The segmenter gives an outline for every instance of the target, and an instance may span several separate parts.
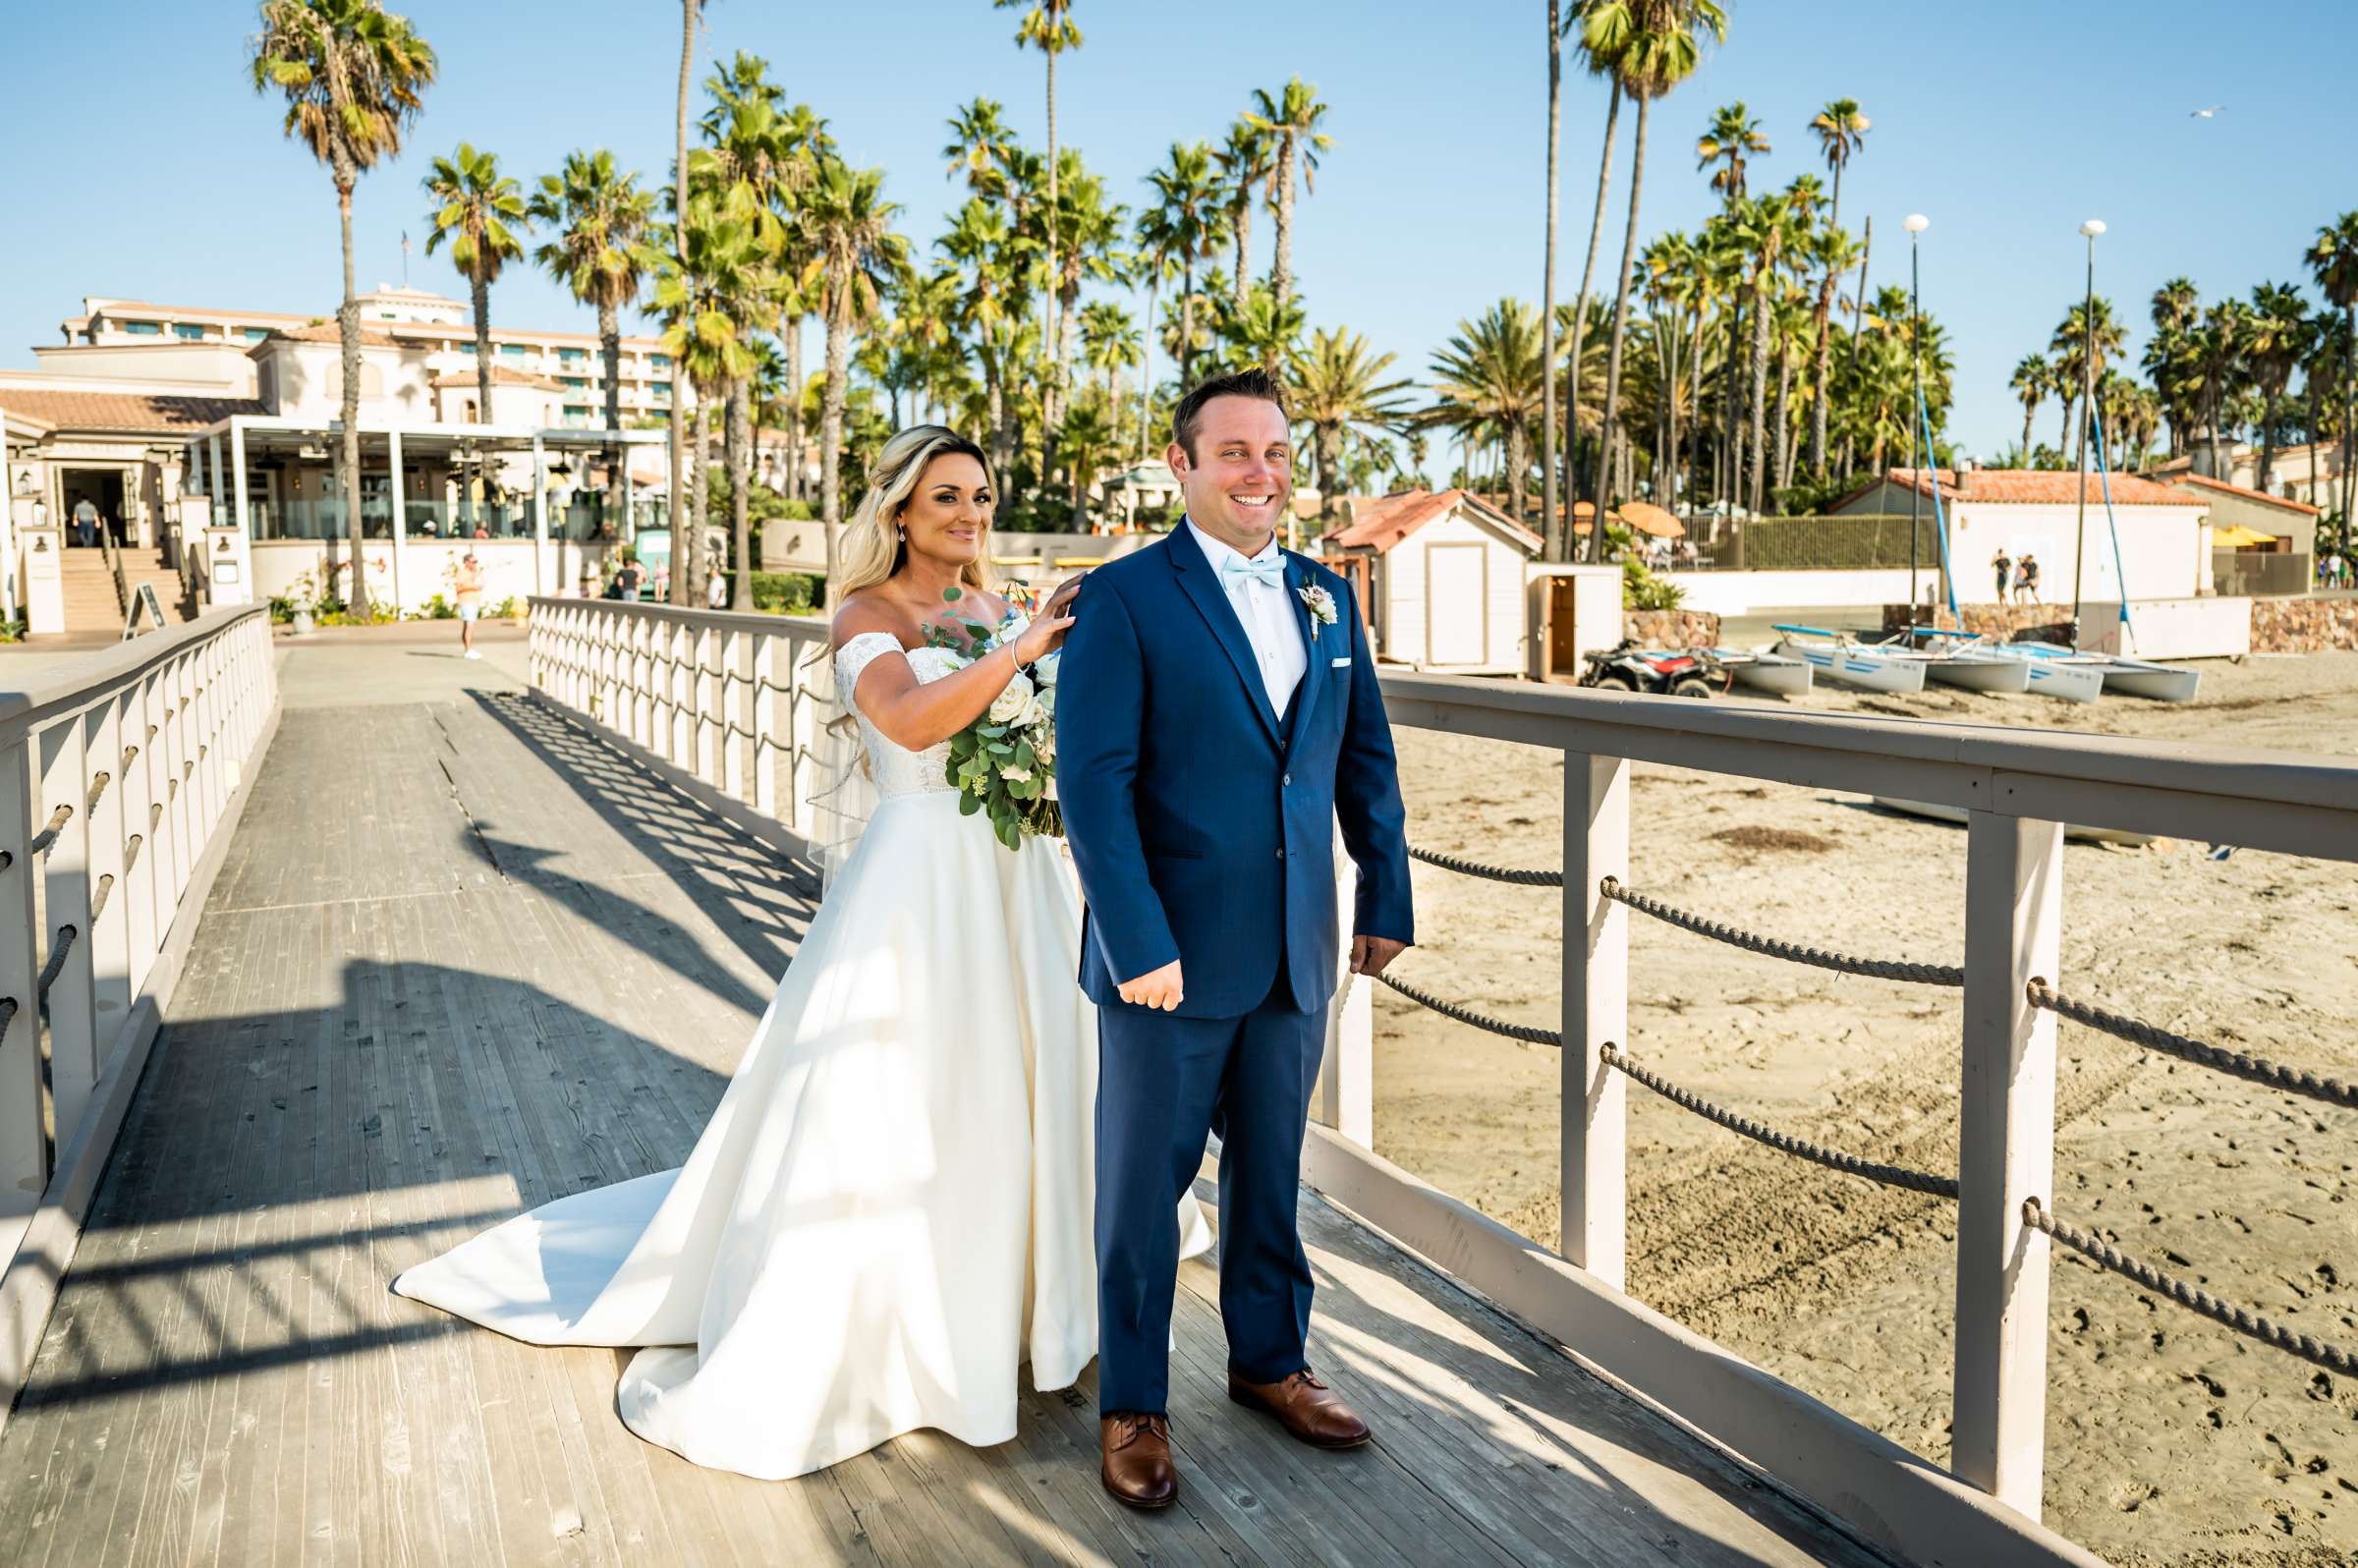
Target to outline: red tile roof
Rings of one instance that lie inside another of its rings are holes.
[[[2160,481],[2165,485],[2190,484],[2236,497],[2251,502],[2278,507],[2306,516],[2315,517],[2323,515],[2323,509],[2314,505],[2187,472],[2172,474]]]
[[[1481,520],[1506,532],[1534,553],[1544,547],[1544,540],[1473,493],[1462,488],[1436,493],[1414,488],[1355,504],[1353,521],[1323,536],[1322,542],[1341,548],[1371,547],[1380,554],[1389,551],[1426,525],[1462,507],[1480,516]]]
[[[133,394],[39,390],[0,387],[0,406],[64,429],[184,431],[200,429],[234,415],[260,415],[268,412],[258,400],[140,393]]]
[[[491,375],[493,385],[522,385],[549,391],[563,390],[557,381],[505,366],[494,366]],[[474,388],[478,385],[478,377],[474,369],[461,369],[443,372],[432,379],[430,385],[433,389]]]
[[[2008,504],[2077,504],[2084,484],[2086,500],[2092,505],[2102,505],[2105,491],[2098,476],[2054,471],[2009,470],[1971,470],[1964,475],[1962,486],[1955,471],[1891,469],[1886,476],[1891,484],[1932,496],[1936,482],[1941,500]],[[2205,506],[2207,501],[2154,481],[2129,475],[2112,475],[2109,479],[2110,499],[2117,505]],[[1836,509],[1872,489],[1868,485],[1836,505]]]
[[[293,329],[274,329],[269,337],[256,344],[252,352],[257,352],[272,342],[284,340],[313,343],[341,343],[340,327],[334,320],[328,320]],[[361,342],[365,346],[386,347],[402,347],[396,340],[380,331],[365,326],[360,333]]]

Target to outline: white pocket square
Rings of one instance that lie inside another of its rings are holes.
[[[1330,659],[1330,667],[1346,667],[1352,663],[1352,658],[1348,655]]]

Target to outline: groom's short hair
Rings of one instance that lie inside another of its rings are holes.
[[[1221,397],[1244,397],[1273,403],[1290,422],[1291,416],[1282,381],[1271,372],[1259,366],[1210,376],[1188,391],[1175,409],[1172,421],[1172,440],[1185,451],[1191,464],[1198,461],[1194,443],[1203,408],[1211,400]]]

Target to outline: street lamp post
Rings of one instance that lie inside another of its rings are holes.
[[[2095,416],[2093,404],[2093,276],[2095,240],[2106,231],[2104,221],[2090,218],[2078,228],[2087,241],[2086,284],[2083,312],[2083,381],[2080,420],[2077,430],[2075,468],[2078,491],[2075,537],[2073,645],[2079,647],[2084,591],[2082,579],[2087,506],[2086,462],[2089,423]],[[2118,588],[2125,595],[2125,582]]]
[[[1911,508],[1909,616],[1913,624],[1920,563],[1919,534],[1924,472],[1918,449],[1922,401],[1921,374],[1921,321],[1917,250],[1918,237],[1929,228],[1929,217],[1918,212],[1904,217],[1903,228],[1911,236],[1910,341],[1913,404],[1909,417],[1909,443],[1911,481]],[[1923,462],[1932,460],[1929,449],[1921,454]],[[1937,482],[1936,470],[1933,482]]]

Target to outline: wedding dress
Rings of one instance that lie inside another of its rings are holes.
[[[858,722],[876,801],[705,1130],[683,1167],[560,1199],[506,1222],[399,1276],[393,1289],[532,1344],[640,1347],[618,1385],[617,1411],[633,1431],[701,1465],[777,1480],[824,1468],[920,1427],[982,1447],[1014,1438],[1020,1360],[1041,1390],[1071,1385],[1096,1354],[1093,1217],[1096,1019],[1078,988],[1079,896],[1057,842],[1031,838],[1011,853],[979,817],[963,817],[945,778],[946,746],[916,754],[888,742],[862,713]],[[892,636],[862,634],[835,653],[835,682],[845,711],[870,661],[905,653]],[[1210,1239],[1191,1197],[1182,1203],[1183,1251],[1205,1251]],[[938,680],[955,666],[935,649],[905,652],[919,681]]]

